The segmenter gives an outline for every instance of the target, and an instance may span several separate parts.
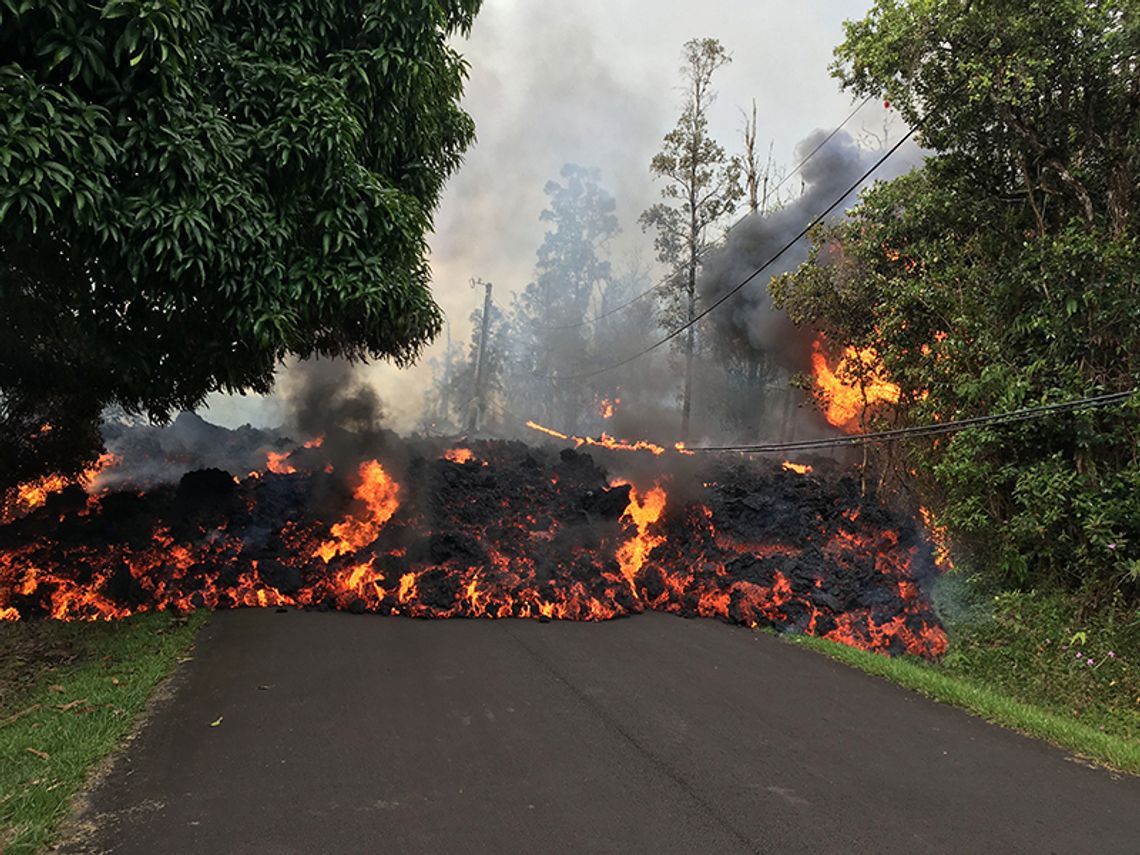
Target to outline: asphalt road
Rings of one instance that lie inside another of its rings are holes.
[[[390,853],[1127,852],[1140,852],[1140,780],[1089,768],[1054,750],[767,636],[713,622],[649,615],[603,624],[464,621],[428,622],[367,616],[243,611],[216,615],[202,633],[194,659],[177,678],[176,690],[90,798],[89,835],[65,851],[133,853]]]

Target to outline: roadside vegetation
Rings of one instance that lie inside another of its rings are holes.
[[[1140,30],[1128,4],[1112,0],[1063,0],[1025,5],[986,0],[879,0],[863,19],[847,22],[832,73],[854,97],[877,97],[899,111],[929,154],[920,169],[869,189],[847,218],[815,233],[813,255],[799,269],[772,281],[772,296],[796,323],[821,331],[826,341],[875,355],[846,380],[862,384],[883,370],[901,389],[897,403],[867,411],[863,429],[903,428],[982,416],[1111,393],[1134,393],[1126,404],[997,427],[980,425],[941,438],[896,442],[868,450],[867,467],[895,495],[909,495],[931,510],[962,568],[947,575],[943,611],[951,633],[950,653],[938,665],[884,661],[818,644],[831,655],[1120,768],[1140,772],[1140,425],[1136,390],[1140,383],[1140,234],[1136,225],[1140,177]]]
[[[131,731],[156,687],[187,653],[206,613],[186,617],[155,613],[109,623],[67,623],[48,620],[0,624],[0,746],[0,852],[10,855],[40,851],[50,843],[72,800],[92,769],[117,748]]]

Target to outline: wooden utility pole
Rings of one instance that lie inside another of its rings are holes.
[[[440,409],[438,416],[440,421],[451,425],[450,400],[450,392],[452,361],[452,341],[449,318],[444,316],[447,340],[447,347],[445,359],[444,382],[440,398]]]
[[[492,283],[477,279],[471,279],[471,286],[475,288],[481,285],[485,288],[485,293],[481,328],[475,373],[472,403],[468,423],[468,434],[474,434],[477,430],[484,411],[483,388],[483,376],[485,363],[487,339],[492,305]]]

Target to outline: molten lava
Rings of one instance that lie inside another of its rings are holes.
[[[811,634],[878,651],[936,657],[946,650],[946,636],[924,591],[936,574],[933,548],[916,522],[864,498],[853,479],[789,478],[780,466],[709,458],[698,499],[680,485],[612,483],[590,456],[567,448],[560,453],[509,443],[480,443],[481,466],[455,465],[440,448],[392,448],[392,460],[365,459],[352,473],[327,472],[319,459],[303,472],[237,481],[226,472],[208,469],[188,473],[175,485],[89,497],[85,505],[63,497],[0,527],[0,619],[114,619],[149,611],[284,606],[435,618],[535,618],[597,621],[653,610]]]
[[[630,502],[621,519],[627,519],[634,524],[636,531],[635,535],[621,545],[616,554],[622,575],[630,586],[631,595],[637,600],[636,579],[650,553],[664,541],[665,537],[648,534],[649,527],[658,522],[664,510],[666,502],[666,491],[658,485],[653,487],[642,499],[635,487],[630,489]]]
[[[267,451],[267,458],[266,469],[272,473],[284,475],[294,474],[298,471],[295,467],[287,462],[291,452],[281,452]]]
[[[464,448],[448,449],[443,456],[444,459],[457,464],[465,464],[474,459],[474,453],[470,449]]]
[[[113,467],[119,462],[117,457],[110,453],[103,453],[93,465],[75,477],[71,478],[55,474],[48,475],[19,485],[7,496],[0,494],[0,524],[32,511],[42,506],[51,495],[61,492],[69,486],[78,485],[86,488],[92,486],[103,472]],[[50,425],[44,425],[41,429],[41,433],[49,433],[52,429]]]
[[[882,372],[877,352],[873,348],[857,349],[848,345],[837,367],[833,371],[823,350],[822,341],[818,339],[813,344],[812,365],[816,389],[825,402],[824,414],[829,424],[851,432],[859,430],[861,417],[866,408],[881,403],[897,403],[900,398],[900,388],[888,380]],[[853,376],[860,377],[855,381],[845,379]]]
[[[360,483],[354,494],[355,499],[364,505],[365,511],[362,515],[351,514],[331,528],[332,539],[325,541],[312,553],[328,564],[334,557],[356,552],[374,543],[382,526],[394,515],[399,506],[398,495],[399,487],[387,474],[377,460],[371,460],[361,465],[359,471]]]
[[[782,468],[787,471],[802,475],[810,474],[813,470],[812,466],[803,464],[798,464],[788,461],[782,463]]]

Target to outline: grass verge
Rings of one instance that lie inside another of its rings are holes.
[[[947,704],[963,708],[988,721],[1046,741],[1096,763],[1140,776],[1140,649],[1136,637],[1140,629],[1138,615],[1127,609],[1104,609],[1083,618],[1077,605],[1061,594],[1003,593],[987,600],[983,609],[975,606],[949,623],[951,650],[940,663],[910,658],[892,658],[812,637],[792,637],[793,642]]]
[[[11,855],[38,852],[50,843],[73,798],[92,768],[118,747],[134,725],[158,682],[169,674],[188,649],[205,614],[184,618],[154,613],[116,622],[94,624],[35,621],[0,624],[0,753],[0,852]]]

